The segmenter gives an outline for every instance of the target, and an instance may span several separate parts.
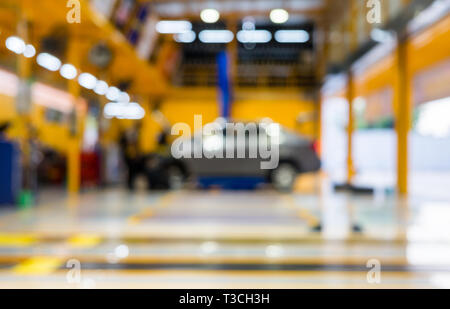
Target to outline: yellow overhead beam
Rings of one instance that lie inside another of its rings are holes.
[[[115,62],[116,65],[112,68],[111,72],[123,78],[133,78],[135,82],[133,89],[138,93],[144,95],[159,95],[164,94],[167,89],[167,85],[161,73],[155,67],[151,65],[144,59],[140,59],[135,49],[119,31],[105,18],[100,14],[94,11],[86,0],[82,0],[82,13],[89,17],[88,19],[98,30],[101,37],[113,46],[118,58]]]
[[[108,72],[108,76],[110,83],[115,84],[118,80],[127,79],[133,80],[133,84],[130,93],[138,95],[163,95],[167,89],[167,84],[164,78],[157,68],[144,59],[140,59],[135,49],[127,40],[123,34],[119,31],[104,17],[93,9],[88,0],[80,0],[81,4],[81,24],[71,24],[67,22],[67,14],[70,9],[66,7],[66,1],[62,1],[42,0],[38,1],[30,0],[20,0],[24,2],[25,13],[33,19],[32,31],[36,41],[47,35],[52,28],[56,26],[67,26],[70,33],[76,32],[80,39],[89,45],[102,41],[107,43],[113,50],[114,58],[112,65]],[[0,5],[0,27],[8,33],[14,33],[15,29],[20,17],[17,13],[19,9],[17,0],[4,0]],[[91,67],[86,61],[81,63],[81,70],[87,70]],[[75,27],[77,31],[72,31]],[[79,53],[85,53],[83,50]]]

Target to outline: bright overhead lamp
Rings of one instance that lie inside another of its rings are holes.
[[[24,57],[29,58],[31,58],[35,56],[36,54],[36,50],[34,46],[30,44],[27,44],[23,53]]]
[[[266,30],[242,30],[237,33],[237,38],[239,42],[244,43],[268,43],[272,38],[272,33]]]
[[[109,86],[105,81],[99,80],[96,85],[94,89],[94,92],[99,95],[105,95],[107,92],[109,88]]]
[[[174,36],[174,40],[179,43],[191,43],[195,41],[196,37],[196,33],[193,31],[188,31],[188,32],[176,34]]]
[[[279,24],[286,23],[289,19],[289,14],[286,10],[282,9],[273,9],[270,14],[270,18],[273,23]]]
[[[37,60],[38,65],[50,71],[54,72],[58,71],[61,67],[61,61],[56,57],[50,54],[46,53],[42,53],[38,55]]]
[[[171,21],[165,20],[167,21],[159,21],[156,26],[156,29],[158,33],[165,34],[175,34],[187,32],[191,30],[192,28],[192,24],[188,21],[179,20],[177,21]]]
[[[90,90],[94,89],[98,81],[96,77],[89,73],[81,73],[78,79],[79,84],[83,87]]]
[[[206,43],[230,43],[234,38],[234,33],[228,30],[204,30],[199,33],[199,38],[201,42]]]
[[[65,64],[61,67],[60,71],[60,75],[66,79],[71,80],[75,78],[76,78],[77,74],[78,73],[76,68],[73,65],[69,64]]]
[[[393,34],[390,31],[379,29],[380,28],[376,28],[372,30],[370,35],[372,40],[379,43],[385,43],[391,41],[393,41],[395,38]]]
[[[141,119],[145,117],[145,111],[139,104],[134,102],[132,103],[116,103],[112,102],[105,105],[103,112],[105,117],[109,119],[113,118],[137,120]]]
[[[7,49],[19,55],[24,53],[26,48],[26,44],[25,43],[21,38],[14,36],[7,38],[6,42],[5,42]]]
[[[111,101],[117,101],[119,99],[121,91],[116,87],[110,87],[106,93],[106,98]]]
[[[280,43],[305,43],[309,41],[310,39],[310,35],[307,31],[303,30],[280,30],[275,33],[275,40]]]
[[[117,101],[123,103],[128,103],[130,102],[130,98],[129,94],[125,92],[121,92],[118,97]]]
[[[200,16],[203,22],[208,23],[216,23],[220,18],[220,13],[215,9],[205,9],[201,12]]]

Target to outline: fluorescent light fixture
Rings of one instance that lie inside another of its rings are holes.
[[[7,39],[5,43],[8,50],[9,50],[19,55],[25,52],[26,46],[25,42],[20,38],[15,36],[12,36]]]
[[[69,64],[65,64],[61,67],[60,72],[61,76],[65,78],[65,79],[72,80],[72,79],[76,78],[77,74],[78,74],[77,70],[73,65]]]
[[[196,33],[193,31],[189,31],[187,32],[176,34],[174,36],[175,41],[179,43],[191,43],[195,41],[196,37]]]
[[[200,16],[203,22],[208,23],[216,23],[220,18],[220,13],[215,9],[206,9],[201,12]]]
[[[227,30],[204,30],[199,33],[199,38],[201,42],[206,43],[229,43],[234,39],[234,35],[231,31]]]
[[[412,33],[416,32],[430,25],[431,25],[450,12],[450,0],[436,0],[428,7],[422,11],[409,23],[408,28],[408,32]]]
[[[179,20],[175,21],[170,21],[166,20],[168,21],[159,21],[156,26],[156,29],[158,33],[165,34],[175,34],[187,32],[191,30],[192,30],[192,24],[188,21]]]
[[[117,101],[119,99],[121,91],[116,87],[110,87],[106,93],[106,98],[111,101]]]
[[[61,61],[56,57],[50,54],[46,53],[42,53],[38,55],[37,60],[38,65],[50,71],[55,72],[59,70],[61,66]]]
[[[99,95],[105,95],[107,92],[109,88],[109,86],[105,81],[99,80],[96,85],[94,89],[94,92]]]
[[[391,33],[391,32],[377,28],[376,28],[371,31],[371,39],[379,43],[384,43],[389,42],[394,40],[394,36]]]
[[[27,44],[23,53],[23,55],[27,58],[31,58],[35,56],[36,54],[36,50],[34,46],[30,44]]]
[[[272,33],[266,30],[242,30],[237,33],[237,38],[239,42],[244,43],[265,43],[269,42],[272,38]]]
[[[270,12],[270,18],[273,23],[279,24],[286,23],[289,19],[289,14],[286,10],[282,9],[275,9]]]
[[[96,77],[89,73],[83,73],[79,75],[78,81],[80,85],[81,86],[87,89],[91,90],[95,88],[97,84],[97,80],[98,81]]]
[[[130,98],[129,94],[125,92],[121,92],[119,95],[118,100],[116,101],[123,103],[128,103],[130,102]]]
[[[112,102],[105,105],[103,113],[105,117],[109,119],[113,118],[137,120],[141,119],[145,117],[145,111],[139,104],[134,102],[132,103],[116,103]]]
[[[307,31],[303,30],[280,30],[275,33],[275,38],[277,42],[282,43],[305,43],[309,41],[310,39],[310,35]]]

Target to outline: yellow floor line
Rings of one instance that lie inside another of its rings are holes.
[[[302,219],[306,221],[309,227],[316,227],[319,223],[320,225],[320,220],[312,214],[309,210],[303,209],[298,212],[298,216]]]
[[[76,248],[91,248],[96,246],[101,243],[102,239],[103,240],[100,236],[92,234],[80,234],[72,237],[67,240],[68,243],[71,247]]]
[[[24,261],[13,267],[12,272],[17,275],[48,275],[59,269],[58,268],[64,263],[64,259],[57,257],[35,257]]]
[[[171,192],[163,196],[153,205],[139,213],[128,218],[128,223],[132,225],[134,225],[138,224],[145,219],[150,218],[154,216],[156,212],[156,210],[167,207],[173,200],[178,193],[179,192]]]
[[[308,257],[282,257],[278,258],[256,257],[211,256],[210,257],[190,256],[132,256],[122,259],[119,263],[140,265],[145,264],[232,264],[282,265],[292,264],[313,265],[324,265],[322,266],[333,265],[365,266],[369,258],[365,257],[349,257],[345,256],[327,257],[316,256]],[[108,261],[106,256],[101,254],[87,255],[74,255],[73,258],[85,263],[104,263]],[[380,261],[382,265],[408,266],[408,260],[404,257],[373,257]],[[31,259],[32,255],[18,255],[14,256],[0,256],[0,263],[17,263]]]
[[[219,276],[225,276],[231,278],[247,277],[252,277],[269,279],[274,277],[289,278],[309,278],[320,277],[325,279],[337,276],[343,278],[361,279],[366,281],[368,271],[300,271],[285,271],[263,270],[254,270],[250,271],[244,270],[212,270],[208,269],[196,270],[180,270],[176,269],[160,270],[138,270],[116,269],[110,271],[110,274],[128,276],[175,276],[179,278],[187,276],[192,276],[198,279],[204,277],[216,278]],[[401,272],[395,271],[397,272],[388,272],[382,273],[382,278],[396,279],[394,278],[410,279],[416,277],[427,276],[433,273],[429,273]],[[96,271],[94,270],[86,270],[85,273],[87,275]],[[60,270],[56,272],[56,274],[64,272]]]
[[[320,220],[307,209],[300,209],[297,213],[298,217],[303,220],[307,222],[308,226],[311,228],[313,228],[320,224]],[[299,208],[291,195],[283,195],[282,198],[290,208],[294,209],[298,209]]]
[[[37,237],[33,234],[7,234],[4,233],[0,234],[0,247],[24,247],[29,246],[33,244],[37,241]]]
[[[178,192],[172,192],[168,194],[167,194],[161,198],[160,202],[158,203],[157,207],[163,208],[168,206],[172,201],[173,203],[174,198],[178,195]]]

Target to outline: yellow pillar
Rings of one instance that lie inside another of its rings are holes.
[[[407,68],[408,58],[406,43],[399,40],[397,51],[397,71],[396,100],[396,124],[397,146],[397,190],[400,195],[408,195],[408,137],[412,119],[412,111],[411,90],[410,81]]]
[[[71,115],[70,124],[70,133],[68,142],[67,163],[67,182],[68,192],[71,194],[76,194],[80,192],[81,170],[80,158],[81,154],[81,141],[82,135],[79,120],[80,115],[78,113],[77,105],[80,94],[80,87],[76,79],[68,81],[68,88],[69,92],[73,97],[74,108]],[[69,45],[67,58],[69,63],[80,69],[80,48],[77,37],[71,37]]]
[[[350,66],[347,73],[347,93],[348,109],[347,144],[347,184],[351,184],[355,174],[355,171],[353,157],[353,144],[354,122],[354,116],[353,105],[355,97],[354,79],[353,72]],[[353,52],[358,46],[358,18],[361,18],[358,15],[358,3],[355,1],[351,1],[350,6],[350,11],[348,23],[348,31],[350,36],[349,47],[349,53]]]
[[[358,3],[354,0],[350,2],[350,10],[347,23],[347,29],[349,37],[349,49],[348,49],[350,53],[354,51],[358,46],[358,22],[359,18],[361,18],[358,13]]]
[[[355,93],[353,73],[350,68],[348,72],[347,92],[348,108],[348,114],[347,137],[347,183],[351,185],[355,172],[353,157],[353,144],[354,122],[354,116],[353,105],[355,97]]]

